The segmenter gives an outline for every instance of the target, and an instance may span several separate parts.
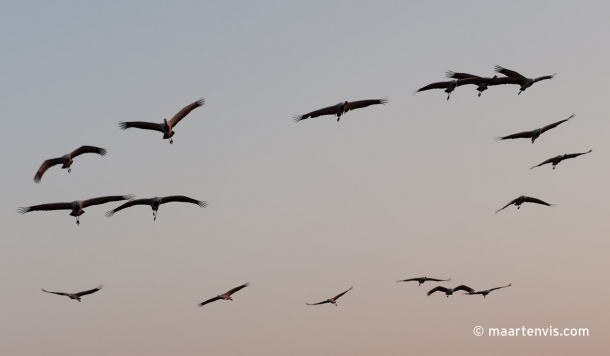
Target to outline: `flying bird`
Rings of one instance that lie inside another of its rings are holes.
[[[559,163],[564,160],[578,157],[578,156],[590,153],[593,150],[589,150],[589,151],[582,153],[577,153],[560,155],[552,158],[550,158],[539,164],[530,168],[531,169],[550,163],[552,163],[552,169],[554,170]]]
[[[517,133],[510,135],[502,137],[496,137],[495,140],[497,141],[510,139],[525,138],[530,138],[533,144],[538,137],[545,132],[556,127],[557,126],[575,117],[575,114],[572,115],[566,119],[562,120],[534,130]]]
[[[556,204],[549,204],[541,200],[534,198],[525,196],[521,196],[513,200],[502,208],[495,211],[496,214],[507,207],[514,204],[515,205],[520,209],[521,204],[526,203],[524,202],[540,204],[547,206],[553,206]]]
[[[298,115],[294,116],[294,121],[297,122],[310,118],[313,118],[325,115],[337,115],[337,122],[339,121],[341,116],[348,112],[348,111],[367,107],[371,105],[379,104],[384,105],[390,100],[386,97],[381,99],[363,100],[351,102],[346,101],[338,103],[338,104],[321,109],[302,115]]]
[[[451,294],[452,296],[454,292],[461,290],[465,291],[468,293],[473,292],[475,291],[471,288],[467,286],[463,285],[460,285],[454,288],[447,288],[440,286],[438,286],[427,292],[427,296],[429,296],[437,291],[444,292],[448,298]]]
[[[122,196],[108,196],[79,201],[45,204],[19,208],[17,209],[18,213],[23,214],[33,211],[69,210],[71,210],[70,216],[76,216],[76,224],[80,225],[79,216],[85,213],[83,209],[89,206],[103,204],[118,201],[129,200],[133,198],[133,195],[126,195]]]
[[[34,182],[39,183],[43,175],[49,168],[62,163],[62,169],[67,169],[70,174],[71,170],[71,166],[74,158],[82,154],[89,153],[95,153],[100,155],[105,156],[107,152],[106,149],[92,146],[81,146],[81,147],[61,157],[49,159],[43,162],[34,177]]]
[[[470,293],[466,293],[464,294],[470,295],[474,295],[478,294],[483,295],[484,298],[491,292],[495,290],[496,290],[512,286],[512,282],[511,284],[505,286],[493,288],[488,290],[472,292]]]
[[[552,79],[556,74],[543,76],[535,78],[527,78],[517,72],[503,68],[503,67],[496,65],[494,70],[499,73],[503,74],[508,77],[513,78],[517,80],[520,86],[520,90],[518,94],[520,94],[535,83],[544,80],[548,79]]]
[[[198,304],[200,308],[206,304],[219,300],[227,300],[234,301],[231,297],[231,295],[240,290],[250,285],[247,281],[247,283],[232,289],[225,293],[217,296],[213,298],[207,300],[203,302]]]
[[[479,78],[479,77],[465,73],[456,73],[449,71],[445,74],[449,77],[453,75],[459,75],[454,80],[439,82],[432,83],[421,88],[415,91],[414,94],[419,92],[424,91],[435,89],[445,89],[444,92],[448,94],[447,100],[449,100],[451,94],[458,85],[460,81],[469,78]]]
[[[318,305],[323,304],[330,303],[336,306],[337,306],[336,300],[351,290],[354,287],[351,287],[347,290],[339,294],[334,297],[321,302],[312,304],[308,303],[305,304],[309,305]]]
[[[104,285],[100,284],[96,288],[89,290],[77,293],[72,293],[54,292],[48,291],[44,289],[42,289],[43,292],[55,294],[64,296],[68,296],[71,299],[77,300],[77,301],[81,302],[81,298],[82,296],[94,293],[102,289]]]
[[[114,209],[107,212],[105,217],[111,217],[117,212],[124,209],[137,205],[148,205],[152,207],[153,213],[154,221],[156,221],[157,212],[160,206],[160,205],[171,202],[179,202],[196,204],[201,207],[204,208],[208,206],[207,201],[200,201],[184,196],[167,196],[165,197],[156,197],[148,199],[140,199],[132,200]]]
[[[413,278],[402,280],[398,280],[397,283],[399,282],[403,282],[418,281],[419,285],[417,286],[420,286],[427,281],[439,281],[437,282],[444,281],[451,281],[451,278],[447,279],[439,279],[424,277],[421,277],[417,278]]]
[[[131,122],[120,122],[119,125],[122,130],[126,130],[128,128],[137,128],[141,129],[158,131],[164,133],[163,139],[169,139],[170,144],[173,144],[173,137],[175,133],[173,129],[177,124],[193,110],[205,104],[205,100],[202,98],[197,101],[185,107],[179,112],[170,120],[168,121],[164,117],[164,122],[162,123],[143,122],[139,121]]]
[[[445,75],[449,78],[457,79],[456,87],[466,85],[472,84],[477,85],[477,91],[479,91],[478,96],[480,97],[482,94],[482,92],[488,89],[489,83],[498,77],[494,75],[492,78],[486,77],[481,77],[473,75],[466,73],[459,73],[451,71],[447,71]]]

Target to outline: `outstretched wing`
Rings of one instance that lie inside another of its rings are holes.
[[[203,97],[197,101],[185,107],[179,112],[168,122],[171,127],[173,127],[182,119],[186,116],[193,110],[203,105],[204,105],[205,101]]]
[[[203,208],[207,207],[208,205],[206,201],[200,201],[184,196],[166,196],[168,197],[163,197],[161,198],[161,202],[162,204],[172,202],[178,202],[191,203],[196,204]]]
[[[530,169],[531,169],[542,166],[543,165],[553,162],[555,159],[555,157],[551,158],[550,158],[535,166],[530,167]]]
[[[497,287],[490,289],[489,292],[500,289],[512,286],[512,282],[511,284],[505,286]]]
[[[217,297],[212,298],[198,304],[199,307],[205,306],[204,305],[215,301],[221,299],[221,298],[217,296]]]
[[[488,80],[486,78],[476,77],[472,78],[470,78],[459,80],[456,84],[457,87],[470,84],[479,85],[484,83]]]
[[[300,115],[294,116],[294,121],[297,122],[304,120],[308,118],[314,118],[319,116],[328,115],[335,115],[337,112],[337,105],[334,105],[321,109],[302,115]]]
[[[430,278],[426,278],[427,281],[451,281],[451,278],[447,279],[438,279]]]
[[[101,284],[97,287],[93,289],[77,293],[74,294],[78,296],[80,296],[78,297],[94,293],[102,289],[103,287],[103,285]]]
[[[500,78],[495,78],[491,80],[488,84],[488,86],[502,85],[509,84],[517,84],[517,85],[521,84],[519,80],[515,78],[509,77],[498,77]]]
[[[502,137],[497,137],[493,139],[497,141],[510,139],[525,138],[529,138],[533,137],[534,133],[533,131],[526,131],[524,132],[516,133],[514,134]]]
[[[519,198],[516,198],[514,199],[502,208],[495,211],[496,214],[507,207],[515,203]]]
[[[367,107],[371,105],[374,105],[379,104],[384,105],[389,101],[387,97],[380,99],[364,100],[352,102],[348,102],[348,104],[344,106],[344,111],[347,112],[350,110],[352,110]]]
[[[137,121],[135,122],[119,122],[119,125],[120,129],[125,130],[129,128],[136,128],[141,129],[158,131],[163,132],[163,124],[149,122],[145,122]]]
[[[309,304],[311,303],[305,303],[308,305],[319,305],[329,303],[331,302],[329,300],[325,300],[327,301],[323,301],[318,303]]]
[[[240,286],[234,288],[225,293],[225,294],[229,295],[229,296],[238,291],[250,285],[249,281],[248,283],[247,281],[246,283]]]
[[[421,88],[417,90],[416,91],[415,93],[423,91],[425,91],[433,89],[444,89],[448,88],[456,82],[454,81],[447,81],[443,82],[438,82],[432,83]]]
[[[525,197],[525,200],[523,201],[527,202],[539,204],[547,206],[551,206],[555,204],[549,204],[539,199],[530,197]]]
[[[70,203],[52,203],[48,204],[45,204],[28,207],[22,207],[17,209],[18,213],[22,214],[33,211],[41,211],[64,210],[71,210],[72,208],[72,204]]]
[[[544,76],[538,77],[534,79],[534,82],[538,82],[544,80],[553,79],[553,77],[557,74],[555,73],[556,74]]]
[[[67,293],[59,292],[55,292],[44,290],[46,289],[41,289],[43,292],[59,295],[66,296],[70,294]]]
[[[468,293],[474,293],[475,291],[475,290],[465,285],[460,285],[458,286],[454,288],[453,287],[453,292],[462,290],[467,292]]]
[[[411,279],[399,280],[398,279],[397,283],[400,282],[418,281],[422,278],[409,278]]]
[[[108,217],[111,217],[115,213],[126,208],[136,205],[151,205],[152,200],[150,199],[135,199],[137,200],[132,200],[126,203],[125,203],[118,207],[114,209],[109,211],[105,214],[107,218]]]
[[[449,70],[447,71],[446,72],[446,77],[448,78],[459,79],[464,80],[462,79],[475,78],[479,78],[484,79],[478,76],[466,73],[452,72],[454,71]]]
[[[125,195],[123,196],[107,196],[89,199],[88,200],[84,200],[82,204],[84,208],[89,206],[96,205],[105,204],[105,203],[118,201],[129,200],[133,198],[133,195]]]
[[[92,146],[81,146],[81,147],[77,149],[70,153],[70,156],[73,158],[82,154],[89,153],[94,153],[98,154],[102,156],[105,156],[107,152],[106,149],[98,147]]]
[[[567,121],[575,117],[575,114],[572,114],[571,116],[566,119],[550,124],[541,128],[540,131],[541,134],[550,129],[554,128],[562,123]]]
[[[434,293],[438,291],[441,291],[446,293],[450,291],[450,289],[440,286],[438,286],[434,288],[427,292],[427,296],[429,296]]]
[[[581,155],[587,154],[593,151],[591,150],[589,150],[589,151],[581,153],[567,154],[564,156],[564,160],[567,159],[569,159],[577,157]]]
[[[39,183],[43,175],[46,171],[48,169],[53,166],[60,164],[64,161],[62,159],[61,157],[59,158],[49,159],[43,162],[43,163],[40,167],[35,175],[34,180],[35,183]]]
[[[339,294],[333,298],[335,300],[339,298],[351,290],[354,287],[350,287],[349,289],[344,292],[343,292]]]
[[[520,81],[526,81],[527,79],[522,75],[515,71],[509,70],[498,65],[495,66],[495,71],[497,72],[505,75],[519,80]]]
[[[485,291],[476,291],[478,292],[466,293],[465,294],[469,295],[484,294]]]

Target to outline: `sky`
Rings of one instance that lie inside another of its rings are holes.
[[[482,355],[599,354],[608,347],[610,277],[608,208],[610,80],[605,68],[610,61],[608,2],[358,1],[160,2],[6,1],[0,7],[0,93],[2,176],[0,259],[0,353],[6,355],[203,355],[386,355],[425,354]],[[106,218],[103,214],[121,203],[88,207],[78,227],[68,211],[16,213],[18,207],[127,194],[142,198],[182,194],[210,203],[205,210],[190,204],[163,204],[154,222],[149,207],[133,207]],[[474,86],[459,87],[448,100],[441,90],[413,93],[417,88],[444,79],[445,70],[492,76],[496,64],[532,77],[557,73],[554,79],[540,82],[518,95],[518,86],[493,87],[478,97]],[[162,121],[203,96],[207,102],[176,125],[173,146],[157,132],[119,129],[118,121]],[[475,328],[589,328],[589,337],[476,337]],[[390,103],[349,112],[339,122],[329,115],[294,123],[292,117],[344,101],[387,97]],[[38,185],[31,180],[42,161],[63,155],[85,144],[107,148],[107,156],[88,155],[77,157],[70,173],[53,166]],[[481,290],[513,284],[486,297],[425,295],[435,285],[453,287],[462,284]],[[573,115],[577,117],[542,135],[533,145],[529,140],[493,141],[494,137],[538,128]],[[558,154],[589,151],[593,153],[561,163],[557,168],[528,168]],[[522,194],[556,204],[554,208],[531,204],[493,212]],[[252,284],[234,295],[234,301],[218,301],[199,309],[196,304],[246,282]],[[78,302],[39,290],[78,292],[102,284],[104,289]],[[395,283],[399,279],[424,276],[453,279],[440,284]],[[331,297],[353,286],[336,306],[306,306]]]

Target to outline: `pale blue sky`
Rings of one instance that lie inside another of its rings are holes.
[[[4,2],[0,7],[0,112],[5,121],[0,146],[3,153],[0,258],[0,353],[8,355],[165,355],[169,354],[286,355],[455,354],[482,355],[597,354],[608,345],[608,257],[609,99],[608,3],[602,2],[327,2],[67,2]],[[148,207],[131,208],[106,219],[103,214],[119,204],[89,207],[78,228],[68,211],[17,215],[17,207],[119,194],[134,194],[140,198],[180,194],[210,202],[206,209],[183,204],[163,205],[155,223]],[[442,90],[411,94],[415,89],[444,78],[446,69],[491,77],[495,63],[530,77],[558,73],[554,79],[536,84],[517,97],[517,86],[494,87],[478,98],[474,87],[457,88],[448,102]],[[589,327],[589,338],[476,338],[471,331],[475,327]],[[424,295],[435,284],[397,284],[394,280],[427,275],[482,289],[513,283],[513,287],[482,297]],[[177,126],[172,147],[159,133],[118,129],[118,121],[161,121],[202,96],[207,101]],[[338,101],[390,97],[389,104],[350,112],[338,122],[330,116],[294,123],[291,118]],[[37,185],[31,180],[43,160],[60,156],[84,144],[107,148],[108,156],[80,156],[69,173],[54,166]],[[574,114],[577,118],[543,135],[534,145],[525,140],[496,143],[492,137],[538,128]],[[93,288],[103,282],[106,288],[80,303],[40,292],[40,288],[71,292]],[[555,209],[530,205],[493,212],[523,193],[558,205]],[[197,303],[247,281],[252,283],[230,302],[217,302],[198,309]],[[531,171],[527,168],[555,155],[592,150],[592,155]],[[329,298],[351,286],[355,287],[334,306],[308,307],[304,304]]]

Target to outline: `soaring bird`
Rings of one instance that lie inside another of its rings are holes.
[[[132,200],[114,209],[107,212],[105,217],[111,217],[115,213],[126,208],[137,205],[148,205],[152,207],[153,213],[154,221],[156,221],[157,212],[160,206],[160,205],[171,202],[179,202],[196,204],[203,208],[208,206],[207,202],[203,201],[199,201],[185,196],[167,196],[165,197],[156,197],[148,199],[140,199]]]
[[[59,164],[63,164],[61,168],[63,169],[67,169],[70,174],[71,170],[71,166],[74,158],[82,154],[89,153],[95,153],[100,155],[105,156],[107,152],[106,149],[92,146],[81,146],[81,147],[61,157],[46,160],[40,167],[34,177],[34,182],[39,183],[44,173],[51,167]]]
[[[560,155],[556,156],[557,157],[550,158],[539,164],[530,168],[531,169],[550,163],[552,163],[552,169],[554,170],[559,163],[564,160],[573,158],[592,152],[592,150],[589,150],[589,151],[581,153],[577,153]]]
[[[471,74],[463,73],[455,73],[447,70],[446,76],[452,78],[454,74],[457,75],[454,80],[439,82],[432,83],[421,88],[415,91],[414,94],[419,93],[417,92],[425,91],[433,89],[445,89],[444,92],[448,94],[447,100],[449,100],[451,94],[458,85],[460,85],[459,82],[467,78],[480,78]]]
[[[351,102],[346,101],[338,103],[338,104],[321,109],[302,115],[298,115],[294,116],[294,121],[297,122],[310,118],[314,118],[319,116],[328,115],[337,115],[337,122],[339,121],[341,116],[348,112],[348,111],[367,107],[371,105],[381,104],[384,105],[390,100],[386,97],[386,98],[379,99],[363,100]]]
[[[480,97],[483,91],[487,90],[489,83],[498,77],[494,75],[492,78],[486,77],[481,77],[473,75],[466,73],[459,73],[451,71],[447,71],[445,75],[449,78],[457,79],[456,87],[472,84],[477,85],[477,91],[479,91],[478,96]]]
[[[572,115],[566,119],[562,120],[534,130],[517,133],[510,135],[502,137],[496,137],[495,140],[497,141],[509,139],[526,138],[530,138],[533,144],[538,137],[543,133],[575,117],[575,114]]]
[[[23,214],[33,211],[69,210],[71,210],[70,216],[76,216],[76,224],[80,225],[79,216],[85,213],[83,209],[89,206],[104,204],[110,202],[129,200],[133,198],[133,195],[125,195],[123,196],[109,196],[94,198],[86,200],[78,201],[57,203],[45,204],[27,207],[17,208],[18,213]]]
[[[175,133],[173,129],[179,122],[193,110],[205,104],[205,100],[202,98],[197,101],[185,107],[179,112],[170,120],[168,121],[164,117],[164,122],[162,123],[140,122],[142,121],[130,122],[120,122],[119,125],[122,130],[125,130],[132,127],[141,129],[159,131],[164,134],[163,139],[169,139],[170,144],[173,144],[173,137]]]
[[[512,282],[511,284],[505,286],[493,288],[488,290],[472,292],[470,293],[466,293],[464,294],[470,295],[474,295],[478,294],[483,295],[484,298],[491,292],[495,290],[496,290],[512,286]]]
[[[234,288],[223,294],[222,294],[198,304],[200,308],[206,304],[213,302],[217,300],[227,300],[234,301],[231,297],[232,294],[250,285],[249,284],[248,282],[240,286]]]
[[[347,290],[339,294],[334,297],[321,302],[312,304],[308,303],[305,304],[310,305],[318,305],[323,304],[330,303],[336,306],[337,306],[336,300],[345,294],[353,288],[354,287],[351,287]]]
[[[517,72],[503,68],[503,67],[496,65],[495,67],[495,71],[504,75],[518,80],[520,86],[520,90],[518,94],[520,94],[535,83],[544,80],[548,79],[552,79],[556,74],[543,76],[535,78],[527,78]]]
[[[547,206],[553,206],[556,204],[549,204],[539,199],[525,196],[521,196],[513,200],[502,208],[495,211],[496,214],[507,207],[514,204],[515,205],[520,209],[521,204],[522,204],[526,202],[539,204]]]
[[[94,293],[102,289],[104,285],[100,284],[96,288],[89,290],[77,293],[72,293],[54,292],[48,291],[44,289],[42,289],[43,292],[55,294],[64,296],[68,296],[71,299],[77,300],[77,301],[81,302],[81,298],[82,296]]]
[[[475,291],[471,288],[467,286],[463,285],[460,285],[454,288],[447,288],[440,286],[438,286],[427,292],[427,296],[429,296],[434,293],[438,291],[444,292],[446,294],[447,298],[455,292],[461,290],[465,291],[468,293],[473,292]]]
[[[427,281],[439,281],[437,282],[444,281],[451,281],[451,278],[447,279],[439,279],[424,277],[420,277],[418,278],[412,278],[403,280],[399,280],[396,282],[403,282],[418,281],[419,284],[417,285],[420,286]]]

